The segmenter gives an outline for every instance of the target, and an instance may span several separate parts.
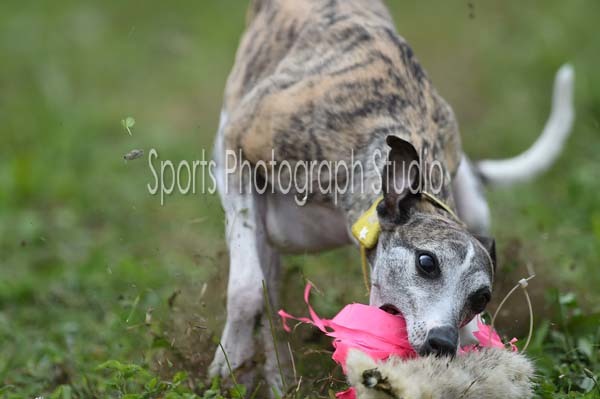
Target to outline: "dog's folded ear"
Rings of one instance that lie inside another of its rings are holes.
[[[492,265],[495,273],[496,267],[496,252],[495,239],[492,237],[479,235],[475,235],[475,238],[481,243],[488,253],[489,254],[492,261]]]
[[[382,182],[383,200],[379,205],[377,209],[379,217],[398,223],[404,219],[411,204],[417,198],[421,176],[419,168],[419,156],[417,151],[411,143],[396,136],[390,135],[385,139],[390,148],[388,159],[382,171]]]

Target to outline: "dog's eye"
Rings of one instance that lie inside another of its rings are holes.
[[[471,295],[470,300],[470,306],[474,313],[479,313],[483,312],[491,298],[491,293],[488,288],[484,288],[480,290]]]
[[[430,278],[436,277],[440,274],[439,266],[437,260],[433,254],[423,252],[417,255],[417,268],[420,273],[424,276]]]

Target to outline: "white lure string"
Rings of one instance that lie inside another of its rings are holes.
[[[527,302],[529,314],[529,331],[527,339],[522,351],[526,350],[531,340],[533,332],[533,313],[532,304],[529,295],[527,291],[528,282],[536,276],[532,275],[527,278],[521,279],[506,295],[500,303],[493,316],[491,321],[490,338],[495,325],[495,320],[503,306],[510,296],[520,287],[522,288]]]

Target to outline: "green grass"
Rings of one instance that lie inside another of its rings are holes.
[[[101,2],[67,0],[44,2],[3,1],[0,15],[0,291],[0,396],[11,398],[41,396],[68,397],[218,397],[219,384],[203,387],[205,368],[216,346],[214,341],[223,321],[227,257],[223,234],[223,215],[216,195],[171,196],[164,205],[145,188],[152,180],[146,158],[125,162],[122,156],[134,148],[159,150],[160,159],[198,159],[201,149],[210,149],[218,121],[222,91],[244,23],[245,5],[235,1]],[[562,157],[550,172],[530,184],[489,192],[502,270],[497,299],[531,266],[538,275],[531,288],[536,309],[536,334],[529,352],[540,368],[540,397],[599,397],[599,350],[600,222],[600,74],[600,44],[597,31],[600,3],[592,0],[474,2],[474,18],[469,18],[468,1],[397,3],[390,4],[400,32],[409,40],[437,87],[457,111],[465,149],[474,158],[510,156],[528,147],[541,130],[548,114],[553,73],[565,60],[576,69],[576,126]],[[292,311],[303,313],[301,272],[326,290],[316,305],[322,314],[331,315],[347,302],[364,299],[357,252],[350,247],[321,255],[286,257],[284,304]],[[305,348],[328,349],[327,342],[303,327],[293,341],[299,369],[306,378],[305,390],[326,398],[333,366],[327,355]],[[503,333],[523,337],[524,303],[517,294],[500,320]],[[130,115],[136,122],[129,135],[120,122]]]

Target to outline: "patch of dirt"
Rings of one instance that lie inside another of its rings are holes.
[[[547,266],[543,256],[535,252],[519,239],[513,238],[508,241],[498,255],[499,266],[496,272],[492,301],[487,310],[492,316],[500,303],[508,292],[517,284],[520,279],[528,277],[533,273],[537,276],[530,281],[527,290],[532,302],[534,317],[534,322],[551,316],[545,304],[545,292],[556,284],[544,270]],[[529,313],[525,296],[519,287],[504,304],[496,321],[496,327],[502,335],[510,338],[515,337],[525,340],[529,329]]]
[[[227,258],[225,253],[218,253],[217,258],[217,271],[215,276],[208,281],[202,282],[190,282],[184,286],[174,288],[172,293],[167,300],[167,304],[169,311],[166,319],[161,321],[161,331],[154,336],[155,347],[161,348],[154,357],[155,368],[159,375],[169,379],[176,371],[184,370],[188,372],[190,380],[197,382],[206,380],[208,367],[212,359],[217,345],[220,332],[225,320],[225,296],[227,281]]]

